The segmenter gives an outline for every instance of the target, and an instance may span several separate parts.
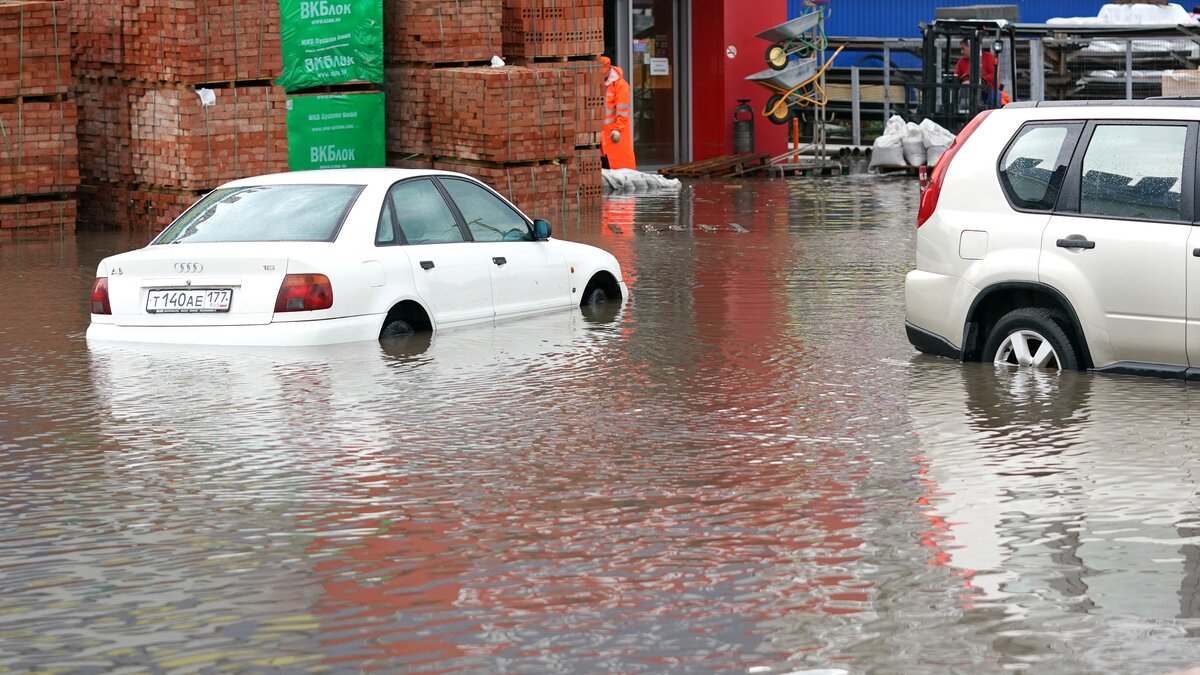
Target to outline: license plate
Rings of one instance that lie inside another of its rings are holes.
[[[232,296],[232,289],[155,289],[148,292],[146,311],[150,313],[192,313],[229,312]]]

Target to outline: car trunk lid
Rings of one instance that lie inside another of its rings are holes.
[[[113,320],[118,326],[195,326],[258,325],[271,323],[278,291],[287,270],[288,258],[279,254],[278,244],[256,244],[238,244],[234,250],[227,244],[157,245],[109,258],[106,264]]]

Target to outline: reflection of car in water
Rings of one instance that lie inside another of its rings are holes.
[[[429,427],[431,416],[453,417],[447,406],[461,405],[465,387],[477,386],[482,377],[519,387],[541,368],[587,368],[623,338],[619,328],[625,305],[607,302],[603,307],[541,315],[517,320],[368,342],[305,348],[196,347],[89,342],[92,378],[98,399],[105,402],[110,412],[100,422],[101,429],[124,447],[158,448],[171,447],[201,453],[216,451],[215,457],[228,459],[229,448],[256,451],[260,460],[275,450],[286,451],[302,447],[389,446],[395,434]],[[407,408],[418,412],[411,416],[403,414]]]
[[[1186,390],[1158,380],[1099,378],[1083,373],[1050,374],[1031,370],[968,364],[947,368],[929,359],[917,359],[910,379],[909,409],[918,439],[930,521],[933,526],[934,559],[959,570],[984,599],[998,601],[1010,614],[1022,615],[1052,606],[1058,610],[1159,619],[1200,617],[1200,543],[1195,501],[1200,479],[1200,459],[1193,458],[1180,416],[1186,417]]]

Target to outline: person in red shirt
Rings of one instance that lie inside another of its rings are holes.
[[[987,88],[985,99],[991,105],[995,105],[998,99],[997,85],[995,81],[996,75],[997,61],[995,56],[990,50],[984,49],[981,52],[980,79]],[[954,74],[960,83],[968,83],[970,73],[971,53],[970,40],[965,38],[960,41],[960,49],[961,55],[955,66]]]

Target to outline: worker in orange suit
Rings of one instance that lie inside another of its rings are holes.
[[[621,69],[612,65],[610,58],[602,55],[601,60],[606,87],[604,131],[602,135],[602,167],[610,169],[636,169],[636,161],[633,146],[633,136],[631,112],[631,97],[630,86],[624,79]]]

